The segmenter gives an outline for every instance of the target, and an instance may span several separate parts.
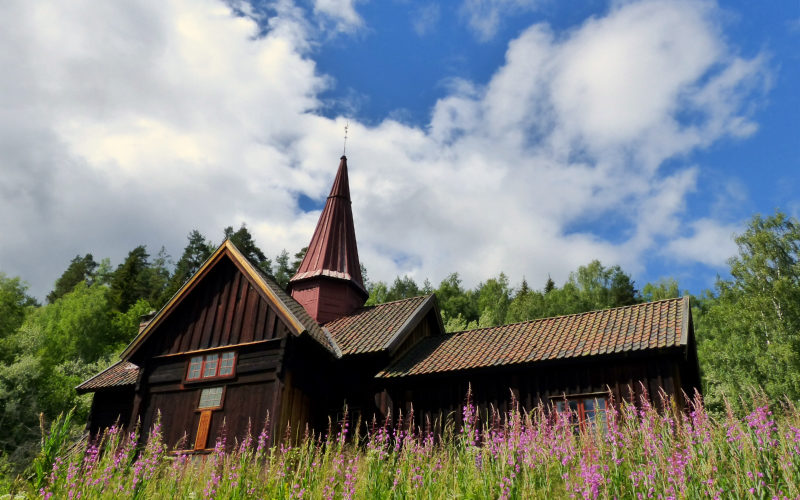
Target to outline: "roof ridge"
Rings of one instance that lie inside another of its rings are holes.
[[[393,304],[405,301],[422,298],[428,298],[435,293],[429,293],[431,294],[426,294],[394,300],[389,302],[384,302],[379,304],[375,304],[372,306],[365,306],[368,307],[375,307]]]
[[[421,295],[399,299],[393,301],[370,305],[363,306],[342,317],[334,319],[322,324],[323,325],[329,325],[336,322],[350,318],[360,313],[378,308],[384,306],[392,305],[415,299],[426,299],[433,295],[433,293],[425,295]]]
[[[480,331],[512,326],[533,323],[548,320],[573,317],[619,310],[642,307],[663,302],[674,301],[684,301],[684,296],[675,298],[661,299],[656,301],[652,301],[603,309],[598,309],[577,313],[558,315],[545,317],[493,326],[470,329],[447,333],[444,335],[452,335],[471,332],[476,332]]]

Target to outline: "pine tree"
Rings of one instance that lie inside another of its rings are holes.
[[[149,256],[144,245],[140,245],[130,252],[123,263],[119,265],[112,277],[110,290],[112,303],[117,311],[124,312],[140,299],[146,299],[152,296]]]
[[[552,279],[548,273],[548,277],[543,290],[545,294],[549,293],[555,289],[555,283]],[[527,288],[527,284],[523,279],[523,282],[526,286]]]
[[[292,267],[289,262],[289,254],[285,249],[275,258],[276,266],[274,273],[274,279],[282,289],[287,289],[289,281],[294,274],[292,271]]]
[[[160,298],[158,306],[162,305],[174,295],[183,285],[187,281],[198,271],[200,267],[214,251],[212,244],[196,229],[191,231],[187,237],[188,241],[183,253],[178,261],[166,287]]]
[[[224,229],[225,238],[229,239],[238,249],[241,252],[267,275],[273,278],[272,262],[256,244],[252,236],[244,223],[241,226],[238,230],[234,231],[232,226],[229,226]]]
[[[98,265],[94,260],[92,254],[88,253],[84,256],[76,255],[71,261],[68,267],[60,277],[56,281],[54,285],[54,289],[46,296],[47,302],[51,304],[64,295],[69,292],[80,282],[92,283],[95,271]]]
[[[291,265],[292,269],[291,273],[293,277],[297,272],[301,265],[304,258],[308,251],[308,246],[306,246],[294,254],[294,259]]]

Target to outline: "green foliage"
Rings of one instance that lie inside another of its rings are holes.
[[[471,321],[477,321],[479,314],[474,292],[465,290],[462,286],[458,273],[452,273],[443,280],[435,291],[440,309],[445,320],[460,316],[468,323]]]
[[[0,452],[9,454],[9,459],[19,467],[35,453],[35,445],[38,441],[38,416],[41,412],[49,420],[68,408],[75,407],[75,418],[84,422],[89,408],[90,396],[78,396],[73,388],[81,382],[109,365],[112,353],[117,352],[132,336],[125,314],[114,312],[109,300],[109,287],[96,282],[91,285],[82,280],[72,290],[48,305],[31,312],[17,331],[3,341],[9,349],[9,357],[0,367],[0,435]]]
[[[229,226],[224,229],[224,236],[232,242],[242,253],[265,273],[269,276],[273,276],[272,262],[256,244],[251,234],[244,223],[243,223],[238,230],[234,231],[232,226]]]
[[[406,275],[402,277],[397,276],[390,287],[385,283],[380,281],[372,285],[370,291],[370,295],[367,301],[367,305],[371,305],[395,301],[407,298],[416,297],[424,294],[412,277]]]
[[[641,296],[642,296],[643,301],[648,302],[680,297],[681,295],[679,289],[678,282],[672,278],[663,278],[654,283],[648,283],[643,287]]]
[[[6,362],[10,357],[13,351],[12,346],[8,339],[16,332],[23,323],[26,317],[37,305],[35,300],[26,294],[27,286],[18,277],[8,278],[4,273],[0,272],[0,363]]]
[[[44,428],[42,428],[42,441],[40,453],[33,462],[32,467],[34,478],[33,484],[36,491],[37,491],[45,486],[54,464],[57,458],[64,453],[70,434],[73,411],[69,410],[66,415],[60,414],[56,420],[52,422],[49,433],[44,434]]]
[[[745,232],[737,237],[738,255],[729,260],[731,279],[718,279],[714,295],[707,296],[698,311],[696,329],[699,341],[698,348],[706,391],[713,406],[720,408],[723,393],[734,398],[754,387],[761,387],[773,401],[787,397],[796,403],[800,401],[800,224],[797,220],[778,212],[770,217],[755,216],[750,222]]]
[[[166,303],[183,285],[187,281],[197,272],[202,264],[210,257],[214,250],[212,244],[196,229],[191,231],[187,238],[188,242],[180,258],[176,264],[174,272],[170,277],[166,286],[156,306],[160,306]]]
[[[477,295],[477,307],[481,314],[478,322],[480,327],[487,327],[500,325],[505,323],[506,318],[511,301],[512,290],[511,290],[507,276],[501,272],[497,278],[491,278],[484,283],[478,286]]]
[[[56,300],[72,290],[80,282],[92,283],[98,263],[94,261],[92,254],[88,253],[84,256],[76,255],[71,261],[68,267],[60,277],[56,281],[53,289],[47,296],[47,302],[52,303]]]
[[[579,300],[583,303],[583,308],[589,310],[623,306],[637,303],[637,292],[631,279],[618,265],[606,269],[597,259],[585,266],[580,266],[576,272],[570,274],[569,283],[577,287]]]
[[[145,245],[140,245],[130,252],[123,263],[118,266],[111,279],[110,287],[111,295],[111,301],[114,306],[115,310],[123,312],[127,310],[140,299],[145,299],[153,303],[158,303],[168,283],[169,278],[168,263],[169,257],[163,248],[151,264]]]
[[[94,361],[128,339],[114,327],[112,306],[110,296],[114,291],[103,285],[87,285],[82,281],[74,289],[50,305],[39,309],[30,317],[30,322],[42,331],[44,344],[40,353],[45,360],[54,365],[70,359],[78,358],[86,362]]]
[[[294,254],[293,260],[291,266],[292,270],[291,271],[291,275],[294,276],[297,272],[308,250],[308,246],[306,246]],[[363,264],[362,267],[363,270]]]
[[[284,249],[275,259],[276,267],[274,273],[274,278],[280,287],[284,289],[288,288],[289,281],[294,274],[292,267],[289,261],[289,253]]]

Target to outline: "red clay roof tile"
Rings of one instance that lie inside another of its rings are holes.
[[[429,296],[420,296],[377,305],[360,308],[347,316],[335,320],[323,325],[330,333],[343,355],[376,352],[384,349],[386,345],[422,305]]]
[[[131,386],[136,383],[139,373],[139,367],[132,363],[125,361],[120,361],[77,386],[76,389],[79,392],[93,392],[101,389],[117,387]]]
[[[677,298],[611,309],[557,317],[435,336],[424,339],[403,357],[376,376],[386,378],[454,371],[464,369],[514,364],[627,351],[663,348],[683,345],[681,341],[684,315],[690,314],[687,299]]]

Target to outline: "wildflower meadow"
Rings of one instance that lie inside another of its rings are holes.
[[[352,433],[346,419],[325,436],[312,436],[271,446],[267,431],[255,432],[240,442],[218,440],[212,454],[190,455],[173,452],[162,443],[159,426],[150,430],[146,440],[112,427],[97,441],[81,447],[56,442],[63,425],[55,422],[29,482],[20,491],[24,494],[46,498],[90,499],[153,498],[237,499],[241,498],[322,499],[492,498],[611,498],[626,499],[737,498],[800,499],[800,413],[791,403],[773,411],[756,396],[740,418],[730,408],[726,415],[712,416],[704,409],[700,396],[696,397],[683,412],[668,404],[660,411],[647,402],[612,404],[594,427],[576,425],[570,417],[541,407],[529,412],[495,412],[482,421],[472,404],[464,404],[461,426],[447,425],[441,435],[405,423],[400,416],[392,426],[376,422],[352,425],[361,431]]]

